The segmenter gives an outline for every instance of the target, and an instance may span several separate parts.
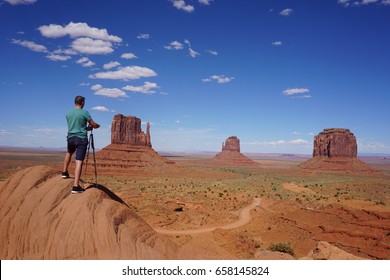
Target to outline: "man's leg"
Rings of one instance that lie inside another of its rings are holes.
[[[73,153],[67,152],[64,159],[64,163],[63,172],[68,172],[68,168],[71,161],[71,158]]]
[[[75,175],[74,186],[79,186],[80,177],[81,177],[83,161],[81,160],[76,160]]]

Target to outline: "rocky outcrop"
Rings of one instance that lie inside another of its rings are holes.
[[[238,136],[230,136],[232,137],[228,137],[226,141],[222,144],[222,151],[216,155],[213,159],[214,163],[215,163],[219,165],[225,165],[248,166],[254,166],[259,165],[259,164],[240,153],[240,140],[236,137]]]
[[[319,156],[334,157],[340,157],[357,158],[357,142],[355,137],[353,133],[349,129],[335,128],[327,128],[314,137],[313,157]]]
[[[240,152],[240,140],[236,137],[238,136],[229,136],[223,144],[222,142],[222,151],[233,151],[241,153]]]
[[[147,123],[146,133],[143,132],[141,126],[141,119],[133,116],[125,116],[121,114],[116,114],[112,122],[111,133],[111,144],[125,144],[135,146],[141,146],[152,147],[151,143],[150,130],[150,125],[151,124]]]
[[[175,165],[174,162],[159,155],[152,147],[150,132],[150,124],[147,122],[146,133],[143,132],[141,128],[141,119],[133,116],[125,116],[121,114],[116,114],[112,122],[111,133],[111,144],[105,147],[96,153],[96,159],[97,165],[100,171],[106,174],[115,174],[124,172],[128,173],[132,171],[137,172],[159,172],[163,169],[168,168],[172,169]]]
[[[300,164],[299,167],[307,170],[320,171],[322,170],[327,171],[347,173],[375,172],[370,166],[357,158],[357,143],[356,138],[352,132],[348,129],[340,128],[327,128],[314,137],[313,150],[313,158]]]
[[[75,195],[70,192],[74,180],[65,180],[61,178],[56,170],[43,166],[37,166],[19,171],[9,178],[2,186],[0,190],[0,256],[2,260],[9,259],[48,259],[52,260],[91,259],[113,260],[120,259],[175,259],[177,254],[177,246],[166,237],[157,233],[129,206],[120,198],[105,187],[100,185],[90,185],[83,194]]]

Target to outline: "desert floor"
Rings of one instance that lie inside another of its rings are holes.
[[[264,259],[339,258],[390,259],[390,158],[382,157],[368,157],[362,159],[379,172],[372,174],[333,173],[304,171],[296,166],[308,158],[289,155],[257,155],[251,158],[261,165],[252,167],[218,166],[208,158],[195,155],[171,156],[167,157],[177,163],[175,168],[158,171],[138,170],[134,171],[120,170],[115,174],[108,174],[98,168],[98,183],[108,188],[119,196],[159,233],[167,235],[179,246],[179,259]],[[17,170],[30,166],[43,164],[51,166],[61,171],[64,153],[56,151],[8,149],[2,148],[0,152],[0,185]],[[332,247],[328,252],[342,251],[332,257],[328,255],[315,255],[319,250],[319,244],[327,244]],[[82,176],[86,184],[94,182],[93,165],[90,157],[87,175]],[[274,253],[269,249],[277,245],[289,254]],[[72,176],[73,166],[70,170]]]

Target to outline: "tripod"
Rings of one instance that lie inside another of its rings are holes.
[[[91,129],[91,131],[88,143],[87,151],[86,166],[85,171],[85,175],[86,175],[88,164],[89,153],[90,147],[92,147],[93,153],[94,166],[95,178],[95,186],[98,186],[97,175],[96,163],[95,150],[93,134],[93,129]]]

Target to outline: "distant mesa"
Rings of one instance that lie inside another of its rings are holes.
[[[314,137],[313,150],[313,158],[300,164],[299,167],[309,170],[316,170],[337,171],[349,173],[352,172],[375,172],[370,166],[357,158],[357,143],[356,138],[352,132],[348,129],[342,128],[327,128]]]
[[[357,158],[357,143],[356,138],[352,132],[348,129],[338,128],[327,128],[314,137],[313,157],[319,156],[332,157],[340,157]]]
[[[96,153],[96,157],[97,165],[101,171],[108,173],[117,173],[119,168],[120,170],[127,169],[127,171],[135,170],[136,171],[154,171],[172,167],[175,163],[159,155],[152,147],[150,132],[150,124],[147,123],[146,133],[142,131],[141,124],[141,119],[134,116],[125,116],[121,114],[116,114],[113,119],[111,130],[111,144],[105,147]]]
[[[133,116],[125,116],[121,114],[114,115],[111,128],[111,144],[125,144],[135,146],[141,146],[152,147],[151,143],[150,130],[150,123],[147,123],[147,128],[146,133],[143,132],[141,126],[141,119]]]
[[[88,259],[94,260],[141,259],[177,259],[177,245],[164,236],[158,233],[139,216],[134,210],[108,189],[100,185],[90,185],[82,195],[72,195],[70,191],[74,180],[64,180],[58,175],[58,171],[45,166],[36,166],[16,172],[4,183],[0,191],[0,256],[2,260],[9,259],[49,260]]]
[[[240,153],[240,140],[236,137],[238,136],[231,136],[226,139],[226,141],[222,143],[222,151],[216,155],[213,159],[214,162],[223,165],[227,165],[250,166],[259,165],[259,164]]]

